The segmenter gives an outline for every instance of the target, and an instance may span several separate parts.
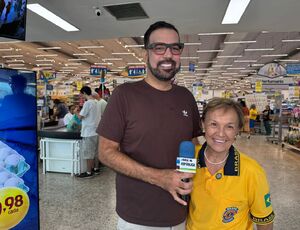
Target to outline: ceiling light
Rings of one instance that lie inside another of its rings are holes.
[[[11,63],[20,62],[25,63],[25,61],[21,59],[16,59],[12,60],[6,60],[6,63]]]
[[[233,65],[227,65],[223,64],[225,65],[215,65],[211,66],[214,68],[215,67],[231,67]]]
[[[230,67],[226,69],[230,70],[238,70],[247,69],[244,67]]]
[[[105,63],[93,63],[96,65],[113,65],[113,63],[107,62],[109,63],[103,62]]]
[[[219,73],[228,72],[225,70],[214,70],[210,71],[210,73]]]
[[[252,49],[243,49],[246,51],[272,51],[275,49],[273,48],[256,48]]]
[[[42,54],[40,55],[36,55],[36,59],[38,57],[55,57],[59,55],[57,54]]]
[[[227,73],[225,72],[220,74],[225,75],[234,75],[239,74],[234,72],[230,73]]]
[[[55,62],[55,60],[53,59],[38,59],[35,61],[40,62]]]
[[[49,21],[63,29],[68,32],[74,31],[78,31],[80,30],[69,23],[53,13],[39,4],[35,4],[37,3],[33,4],[27,4],[27,8],[37,14]]]
[[[200,53],[205,53],[218,52],[222,52],[225,50],[198,50],[195,52]]]
[[[213,63],[217,63],[219,61],[198,61],[199,64],[206,64]]]
[[[144,45],[126,45],[123,47],[128,48],[135,48],[144,47]]]
[[[45,50],[57,50],[62,48],[60,47],[40,47],[36,49]]]
[[[230,1],[223,19],[222,24],[235,24],[239,23],[241,17],[245,11],[250,1],[251,0],[232,0]]]
[[[214,32],[210,33],[198,33],[198,35],[202,36],[205,35],[203,36],[217,35],[225,35],[234,34],[234,32]]]
[[[300,62],[300,60],[294,59],[280,59],[276,61],[285,62]]]
[[[180,57],[180,59],[199,59],[199,57]]]
[[[17,63],[15,64],[8,64],[9,67],[18,66],[22,66],[26,65],[21,63]]]
[[[127,65],[145,65],[147,63],[143,62],[139,62],[141,63],[127,63]]]
[[[63,66],[60,68],[67,69],[77,69],[79,67],[75,66]]]
[[[123,52],[125,53],[112,53],[112,55],[133,55],[136,53]]]
[[[101,59],[105,62],[108,61],[120,61],[124,59],[121,58],[105,58]]]
[[[199,42],[197,43],[196,43],[187,42],[183,44],[186,46],[191,46],[196,45],[200,45],[203,44]]]
[[[104,46],[100,46],[92,45],[90,46],[79,46],[78,49],[91,49],[104,48]]]
[[[75,59],[68,59],[68,61],[87,61],[87,59],[85,58],[79,58]]]
[[[74,56],[93,56],[96,54],[94,53],[73,53]]]
[[[2,58],[12,58],[23,57],[23,55],[4,55],[6,56],[2,56]]]
[[[12,51],[14,49],[12,48],[4,48],[0,49],[0,51]]]
[[[65,63],[65,66],[71,66],[74,65],[72,66],[82,65],[82,63],[78,63],[74,62],[76,63]]]
[[[217,58],[238,58],[243,56],[241,55],[227,55],[223,56],[217,56]]]
[[[252,43],[256,43],[256,41],[254,40],[250,40],[248,41],[227,41],[223,43],[226,44],[245,44]]]
[[[51,63],[43,63],[39,64],[36,64],[36,66],[53,66],[53,64]]]
[[[261,55],[261,57],[277,57],[288,56],[288,54],[269,54],[265,55]]]
[[[234,60],[235,63],[244,63],[257,62],[257,60]]]
[[[300,39],[291,39],[289,40],[282,40],[282,42],[300,42]]]
[[[252,67],[258,67],[266,65],[262,63],[258,63],[256,64],[251,64]]]
[[[197,68],[194,70],[199,71],[210,70],[214,70],[211,68]]]

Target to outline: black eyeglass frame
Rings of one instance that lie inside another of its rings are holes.
[[[170,50],[173,55],[179,55],[182,53],[184,47],[184,43],[180,43],[180,42],[178,43],[173,43],[169,44],[165,43],[153,43],[149,44],[146,48],[147,49],[153,50],[153,52],[159,55],[161,55],[165,54],[166,51],[169,47],[170,49]],[[154,48],[158,45],[160,45],[165,47],[165,49],[163,53],[159,53],[155,52],[155,49]],[[173,51],[172,47],[174,46],[178,46],[180,50],[180,52],[178,53],[176,53],[174,54]]]

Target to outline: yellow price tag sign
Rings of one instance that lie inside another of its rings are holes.
[[[0,229],[9,229],[15,226],[23,220],[27,213],[30,205],[29,198],[26,192],[16,187],[8,187],[4,188],[0,188]]]

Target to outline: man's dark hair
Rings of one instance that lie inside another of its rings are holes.
[[[151,25],[150,26],[146,32],[145,31],[144,38],[144,48],[146,49],[148,47],[149,43],[149,38],[152,32],[158,29],[166,28],[167,29],[175,30],[179,37],[179,33],[178,31],[175,27],[175,26],[171,24],[164,21],[159,21]]]
[[[27,80],[24,76],[20,75],[12,75],[10,78],[10,84],[15,86],[25,88],[27,84]]]
[[[83,86],[80,91],[80,93],[84,94],[84,93],[88,95],[89,96],[90,96],[92,92],[91,88],[87,86]]]

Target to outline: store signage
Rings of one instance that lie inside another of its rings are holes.
[[[0,200],[0,229],[25,230],[23,229],[39,230],[39,211],[38,181],[37,136],[37,122],[36,113],[37,109],[36,100],[36,87],[31,87],[36,85],[36,76],[35,72],[22,73],[11,69],[0,69],[0,91],[4,92],[2,102],[0,106]],[[11,86],[17,87],[21,85],[15,82],[21,82],[27,86],[28,92],[20,88],[21,91],[18,95],[5,90]]]
[[[287,64],[286,67],[287,75],[290,76],[300,76],[300,63],[298,64]]]
[[[201,82],[196,82],[194,83],[193,84],[192,88],[193,94],[194,96],[196,101],[200,101],[202,98],[203,90],[203,86]]]
[[[191,62],[189,64],[189,72],[195,72],[195,63]]]
[[[256,82],[261,81],[262,83],[262,91],[266,90],[267,89],[275,89],[280,90],[278,89],[284,90],[288,90],[289,86],[294,84],[294,78],[292,77],[286,77],[288,76],[282,77],[273,78],[258,76],[253,75],[252,82],[252,86],[254,87],[256,86]]]
[[[261,76],[269,78],[276,78],[282,76],[286,76],[286,69],[281,65],[277,63],[269,63],[260,68],[259,72],[258,70],[258,75]]]
[[[146,73],[146,69],[144,65],[141,65],[137,66],[128,66],[128,76],[131,77],[144,76]]]
[[[258,92],[262,92],[262,81],[256,81],[255,87],[255,91]]]
[[[96,76],[100,76],[103,71],[106,75],[107,71],[107,66],[101,65],[91,65],[90,68],[90,75]]]

